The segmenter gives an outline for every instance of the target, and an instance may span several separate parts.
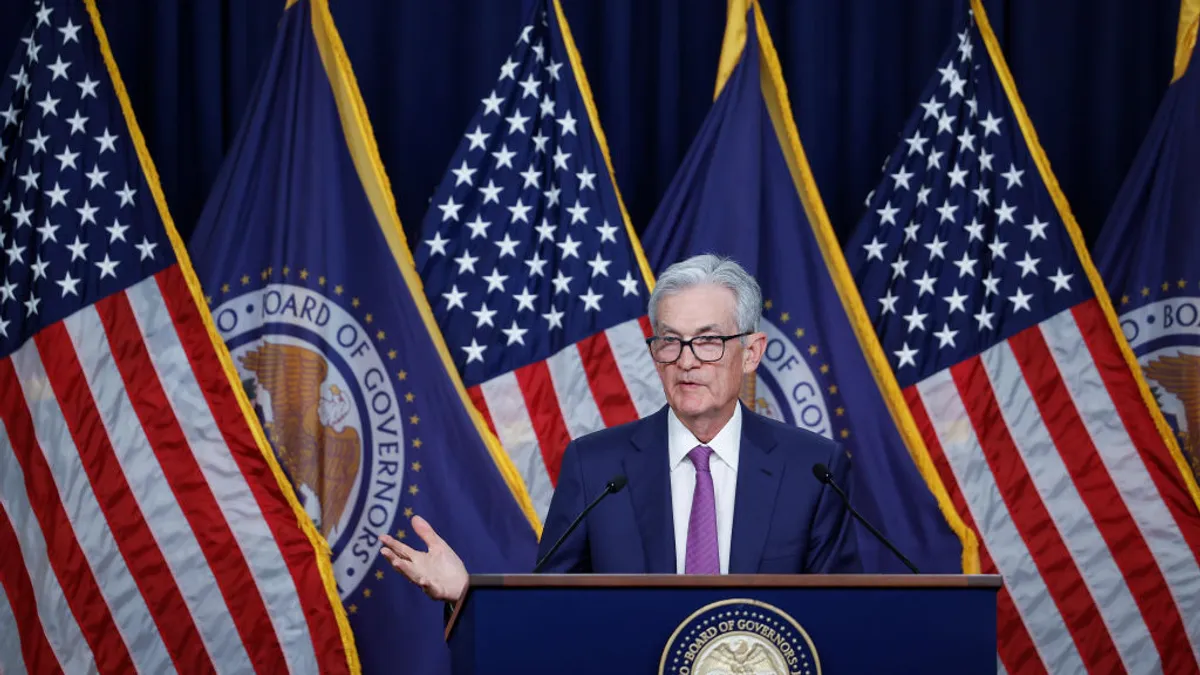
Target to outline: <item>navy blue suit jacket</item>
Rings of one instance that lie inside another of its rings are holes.
[[[611,478],[624,474],[629,482],[623,491],[608,496],[591,512],[541,570],[552,573],[677,573],[669,468],[667,406],[651,416],[577,438],[565,449],[558,481],[545,522],[538,554],[540,560],[590,501],[600,494]],[[839,444],[813,433],[772,420],[744,408],[728,572],[732,574],[859,573],[861,569],[851,518],[837,493],[814,478],[812,465],[824,462],[846,494],[851,494],[850,460]]]

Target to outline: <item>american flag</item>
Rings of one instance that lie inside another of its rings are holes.
[[[496,82],[474,116],[431,202],[415,257],[432,308],[469,394],[522,476],[539,518],[546,514],[556,481],[562,452],[572,438],[650,414],[666,403],[644,340],[649,333],[646,311],[648,270],[614,184],[584,74],[558,2],[537,2]]]
[[[1175,449],[1165,437],[1119,339],[1111,307],[1029,122],[979,1],[952,43],[908,124],[846,252],[883,347],[955,507],[979,538],[982,572],[1001,574],[1005,585],[998,604],[998,665],[1000,672],[1196,672],[1200,637],[1200,514]]]
[[[280,481],[281,474],[262,452],[269,449],[231,383],[190,268],[164,206],[162,194],[119,80],[93,1],[55,0],[40,4],[0,86],[0,672],[346,672],[355,658],[340,637],[344,624],[322,549]]]

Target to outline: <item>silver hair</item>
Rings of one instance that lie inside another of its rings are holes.
[[[710,284],[730,289],[735,297],[737,331],[742,332],[754,332],[758,330],[762,308],[762,296],[760,287],[756,280],[731,258],[708,254],[701,254],[671,265],[659,276],[648,303],[648,313],[651,326],[657,329],[657,305],[662,298],[691,287]]]

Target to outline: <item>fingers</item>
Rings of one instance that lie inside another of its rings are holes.
[[[425,519],[420,516],[414,516],[411,520],[412,528],[425,543],[429,549],[439,545],[444,545],[444,542],[429,523]]]

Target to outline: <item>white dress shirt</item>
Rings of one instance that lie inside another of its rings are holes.
[[[710,458],[710,471],[713,479],[720,566],[721,574],[728,573],[742,423],[742,410],[738,404],[731,419],[707,445],[714,451]],[[670,477],[677,571],[680,575],[685,572],[685,565],[688,529],[696,478],[696,469],[687,455],[692,449],[701,444],[676,416],[673,410],[668,409],[668,432]]]

